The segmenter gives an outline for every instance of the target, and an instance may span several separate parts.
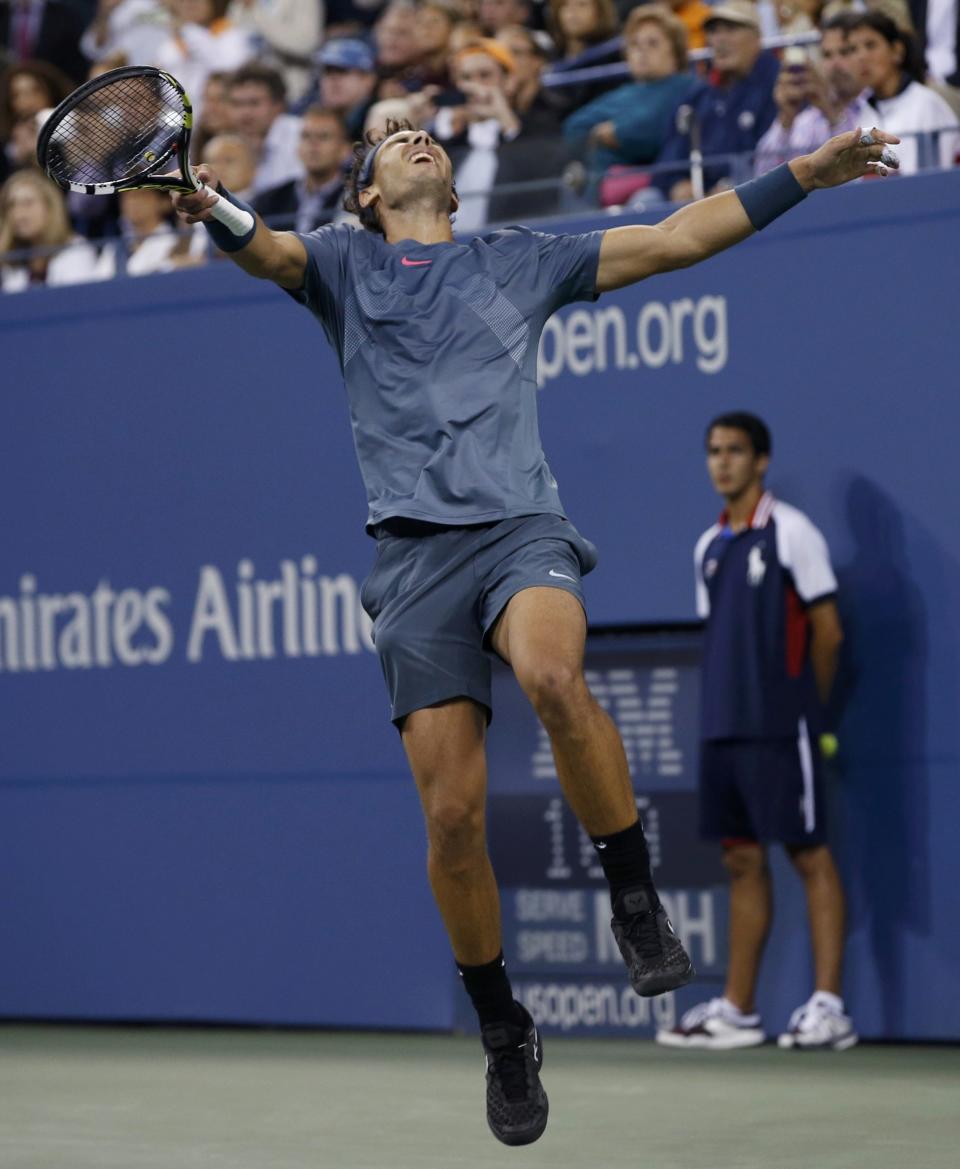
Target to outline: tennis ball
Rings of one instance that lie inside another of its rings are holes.
[[[819,745],[821,754],[824,759],[832,759],[837,755],[839,748],[839,743],[837,737],[831,733],[824,733],[819,736]]]

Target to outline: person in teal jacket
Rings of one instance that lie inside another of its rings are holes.
[[[569,116],[563,124],[564,135],[571,148],[582,156],[595,176],[601,174],[613,165],[640,165],[652,162],[657,156],[669,132],[674,111],[696,88],[697,82],[687,71],[687,32],[682,23],[668,11],[651,5],[641,5],[630,13],[624,29],[624,50],[632,81],[598,97]]]

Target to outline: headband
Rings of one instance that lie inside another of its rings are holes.
[[[380,140],[366,157],[360,170],[357,181],[357,191],[363,190],[371,185],[376,156],[381,148],[395,135],[390,135]],[[459,202],[459,196],[456,189],[455,181],[451,180],[451,192],[454,198]],[[400,133],[409,131],[396,131]]]
[[[458,62],[473,54],[481,53],[491,57],[506,73],[513,74],[516,69],[515,59],[508,49],[501,43],[491,38],[479,38],[457,52],[454,56],[454,62]]]
[[[357,189],[361,190],[371,185],[374,165],[376,157],[381,148],[393,135],[386,136],[369,152],[364,161],[359,174],[357,182]]]

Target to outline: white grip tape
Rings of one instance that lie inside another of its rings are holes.
[[[210,209],[213,217],[221,223],[233,234],[239,237],[246,235],[253,227],[255,222],[254,218],[250,213],[218,195],[210,188],[204,185],[202,193],[216,195],[217,201]]]

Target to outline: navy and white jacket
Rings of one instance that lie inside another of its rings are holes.
[[[838,588],[823,535],[803,513],[766,492],[761,498],[746,529],[733,533],[725,515],[701,536],[695,550],[697,612],[707,622],[702,670],[701,735],[706,740],[796,738],[801,718],[810,721],[818,706],[808,652],[808,608],[835,595]]]

